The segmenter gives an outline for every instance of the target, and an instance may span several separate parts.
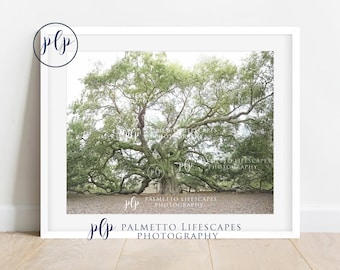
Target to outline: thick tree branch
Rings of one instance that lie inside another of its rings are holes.
[[[161,145],[165,143],[176,131],[174,128],[180,117],[184,110],[187,103],[187,96],[180,111],[177,115],[174,121],[169,128],[169,132],[167,132],[159,142]]]
[[[210,179],[204,175],[202,174],[195,174],[190,171],[185,171],[182,173],[189,175],[190,175],[199,179],[208,185],[211,189],[216,191],[219,192],[227,191],[219,186]]]
[[[239,113],[233,115],[229,115],[225,117],[221,117],[207,118],[198,122],[195,122],[186,127],[189,128],[197,128],[197,127],[213,123],[223,122],[227,122],[231,123],[231,121],[236,119],[243,115],[248,115],[259,103],[273,95],[273,93],[270,93],[270,94],[263,97],[259,99],[251,105],[249,107],[247,110],[239,112]]]

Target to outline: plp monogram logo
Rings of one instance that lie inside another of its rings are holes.
[[[45,25],[40,28],[35,35],[33,43],[34,54],[42,64],[46,65],[46,66],[55,68],[64,66],[71,62],[75,57],[77,53],[78,49],[78,39],[74,31],[68,26],[62,23],[53,22]],[[40,35],[40,43],[39,40],[39,33]]]

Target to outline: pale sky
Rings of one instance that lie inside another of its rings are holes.
[[[71,63],[67,65],[67,104],[68,106],[73,102],[80,97],[81,92],[84,87],[80,80],[86,76],[90,72],[95,69],[95,64],[99,62],[102,64],[103,71],[109,69],[116,61],[124,56],[124,52],[78,52],[76,56]],[[170,61],[178,62],[185,67],[190,67],[197,63],[202,57],[215,56],[219,58],[226,59],[237,65],[241,64],[242,59],[248,56],[251,52],[167,52],[167,56]]]

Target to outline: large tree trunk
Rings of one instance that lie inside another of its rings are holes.
[[[160,193],[163,194],[178,194],[179,192],[178,182],[176,177],[174,176],[176,175],[164,175],[160,182]]]

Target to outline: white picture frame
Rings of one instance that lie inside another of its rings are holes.
[[[299,108],[300,104],[299,79],[299,29],[291,27],[201,27],[190,28],[170,27],[140,27],[117,28],[107,27],[71,27],[77,38],[77,50],[79,55],[83,52],[140,51],[213,51],[217,52],[240,51],[273,51],[275,56],[274,65],[275,90],[274,107],[274,208],[273,214],[194,214],[190,215],[168,214],[134,214],[67,214],[66,173],[66,106],[68,71],[77,60],[74,47],[66,54],[60,57],[75,58],[65,66],[54,68],[41,63],[41,234],[41,238],[88,238],[93,228],[91,238],[114,238],[161,239],[184,239],[183,229],[192,239],[203,238],[298,238],[300,231],[300,197],[299,183],[300,179]],[[234,224],[241,226],[242,230],[215,230],[214,224]],[[46,27],[40,33],[41,45],[45,36],[54,36],[56,27]],[[49,58],[57,57],[47,53],[41,56],[42,62],[48,63]],[[155,230],[154,224],[168,224]]]

